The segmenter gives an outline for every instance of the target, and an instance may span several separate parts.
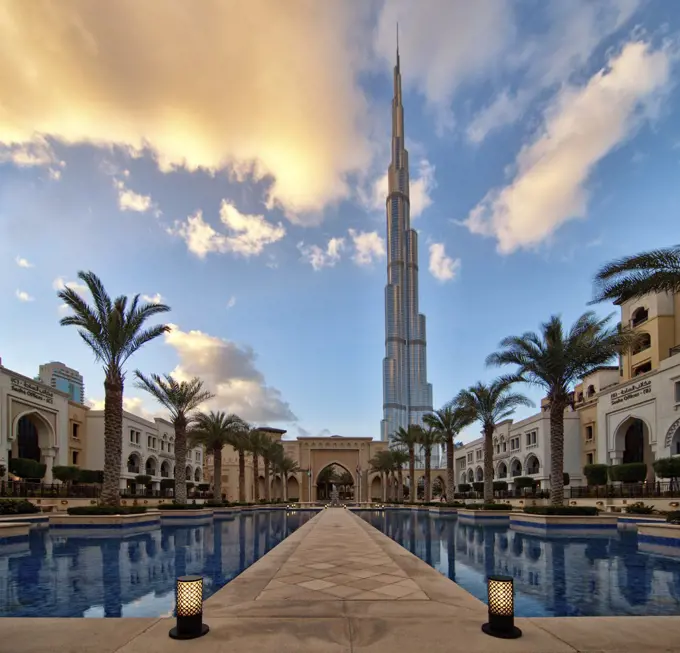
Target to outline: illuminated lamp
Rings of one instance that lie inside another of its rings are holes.
[[[488,622],[482,625],[482,631],[491,636],[506,639],[512,639],[521,637],[522,633],[520,629],[514,626],[514,589],[513,578],[508,576],[489,576],[487,580],[488,586]]]
[[[172,639],[192,639],[200,637],[209,632],[209,627],[202,623],[203,587],[203,577],[196,575],[177,577],[176,592],[176,626],[168,632]]]

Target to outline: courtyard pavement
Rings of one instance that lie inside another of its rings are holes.
[[[204,603],[204,620],[211,628],[209,635],[195,641],[171,641],[167,634],[173,619],[0,619],[0,652],[29,653],[172,653],[194,649],[206,653],[234,651],[241,653],[413,653],[422,650],[432,653],[471,653],[655,653],[680,652],[680,617],[535,618],[515,620],[525,635],[518,640],[500,640],[484,635],[480,629],[488,614],[483,603],[349,511],[330,508],[312,519]]]

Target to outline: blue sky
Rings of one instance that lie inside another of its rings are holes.
[[[198,10],[179,0],[161,14],[150,5],[121,0],[93,14],[86,1],[66,0],[54,8],[29,12],[21,1],[8,4],[12,24],[0,22],[0,76],[5,80],[0,125],[0,354],[4,366],[31,376],[48,360],[60,360],[84,373],[89,400],[103,400],[103,373],[73,330],[57,324],[62,312],[55,288],[76,281],[77,270],[95,270],[112,294],[160,295],[171,307],[172,334],[146,347],[131,362],[130,369],[201,376],[217,395],[212,406],[299,433],[378,437],[382,410],[381,362],[384,355],[384,176],[389,160],[390,107],[395,23],[399,21],[407,137],[411,160],[413,226],[420,232],[420,303],[428,321],[428,366],[437,408],[471,383],[495,377],[483,361],[504,336],[534,329],[554,312],[570,323],[587,307],[594,270],[611,258],[676,242],[680,187],[679,5],[664,0],[515,2],[394,1],[365,3],[289,1],[286,12],[276,0],[202,3]],[[128,384],[126,408],[145,415],[158,414],[158,407]]]

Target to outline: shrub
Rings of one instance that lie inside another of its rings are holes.
[[[189,510],[202,509],[205,504],[182,504],[173,503],[169,504],[160,504],[158,507],[159,510]]]
[[[206,492],[210,490],[210,484],[208,483],[199,483],[197,487],[198,490],[202,492]]]
[[[40,509],[29,501],[21,499],[0,499],[0,515],[32,514],[40,512]]]
[[[298,503],[299,501],[299,497],[292,497],[288,499],[288,502],[293,503]]]
[[[516,477],[513,480],[515,488],[519,489],[526,488],[532,488],[536,485],[536,481],[530,477],[524,476]]]
[[[496,510],[507,511],[512,510],[512,506],[510,504],[488,503],[479,503],[475,504],[469,504],[465,507],[472,510]]]
[[[160,486],[162,490],[173,489],[174,489],[175,483],[174,479],[164,478],[160,480]]]
[[[72,507],[67,509],[67,513],[70,515],[114,515],[137,514],[141,514],[147,512],[147,507],[143,506],[119,506],[121,507],[111,506],[97,505],[95,506],[86,506]]]
[[[610,466],[609,471],[610,479],[613,481],[618,481],[624,483],[633,483],[645,481],[647,474],[647,465],[644,463],[625,463],[627,464],[614,465]]]
[[[667,514],[667,522],[672,524],[676,524],[680,525],[680,511],[672,511]]]
[[[637,502],[625,507],[625,512],[633,514],[653,514],[655,511],[654,506],[648,506],[641,502]]]
[[[80,469],[76,466],[54,466],[52,470],[54,478],[64,483],[70,483],[75,482],[79,479],[80,473]]]
[[[472,485],[473,489],[477,492],[483,492],[484,490],[484,482],[473,482]]]
[[[528,514],[547,515],[572,515],[593,516],[597,515],[599,511],[596,507],[584,506],[530,506],[524,508],[524,512]]]
[[[194,482],[190,481],[186,481],[186,486],[187,490],[193,489],[194,485],[195,485]]]
[[[465,493],[470,491],[471,489],[471,485],[467,483],[459,483],[458,488],[461,493]]]
[[[101,470],[80,469],[78,478],[76,482],[83,483],[103,483],[103,471]]]
[[[17,458],[13,458],[9,464],[9,469],[11,473],[23,479],[35,479],[39,480],[43,478],[46,472],[46,465],[31,459]]]
[[[135,482],[138,484],[146,486],[150,484],[153,478],[149,475],[144,474],[140,474],[135,476]]]
[[[652,464],[656,475],[661,478],[669,478],[673,480],[680,478],[680,457],[669,457],[667,458],[662,458],[658,459]]]
[[[607,484],[607,480],[608,466],[604,464],[592,464],[584,466],[583,471],[586,477],[588,485],[599,486]]]
[[[463,502],[457,501],[453,501],[451,502],[447,502],[439,505],[441,505],[453,508],[464,508],[466,504]]]
[[[207,500],[203,505],[207,507],[229,507],[230,505],[228,501],[218,501],[213,499],[211,500]]]
[[[493,481],[493,490],[496,491],[507,491],[508,485],[507,481]]]

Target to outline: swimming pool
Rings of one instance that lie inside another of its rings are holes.
[[[0,546],[0,616],[27,617],[153,617],[171,615],[174,605],[175,578],[187,574],[204,575],[204,599],[213,594],[313,516],[313,512],[288,513],[284,510],[247,512],[229,520],[214,519],[205,525],[185,526],[163,526],[146,532],[130,533],[111,532],[72,536],[67,532],[44,528],[31,530],[28,541]]]
[[[463,524],[453,516],[444,517],[420,511],[400,510],[357,513],[364,519],[479,599],[486,602],[486,576],[493,574],[511,575],[515,582],[515,614],[522,617],[541,616],[579,616],[680,615],[680,559],[638,551],[636,532],[624,531],[609,534],[553,539],[513,531],[506,525],[483,526]]]

